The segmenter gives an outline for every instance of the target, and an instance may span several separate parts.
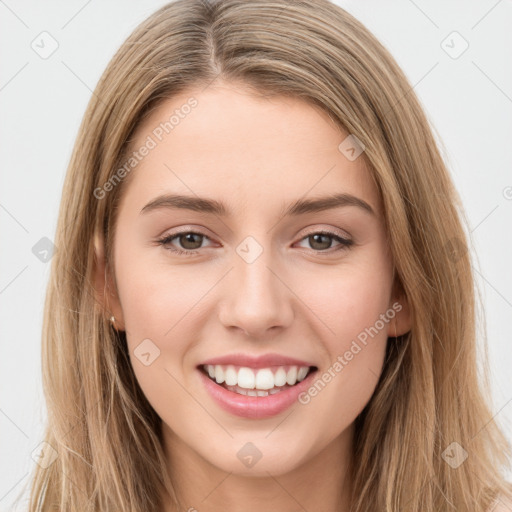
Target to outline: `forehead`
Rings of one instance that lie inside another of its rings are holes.
[[[380,212],[380,197],[362,156],[352,161],[338,147],[349,136],[320,108],[297,98],[286,96],[261,97],[243,87],[222,83],[202,89],[192,89],[164,101],[147,116],[136,132],[131,145],[131,151],[137,151],[145,146],[149,147],[132,172],[127,193],[147,199],[166,192],[190,194],[222,200],[228,204],[250,204],[271,207],[274,202],[278,207],[304,196],[316,196],[343,192],[357,195],[372,205],[376,212]]]

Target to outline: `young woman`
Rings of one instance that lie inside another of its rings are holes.
[[[502,474],[512,451],[492,418],[488,388],[478,378],[474,285],[464,229],[465,215],[426,118],[410,84],[389,53],[354,17],[328,1],[290,2],[283,0],[176,0],[157,11],[134,31],[111,61],[94,92],[80,130],[64,186],[45,312],[43,344],[44,388],[48,409],[45,458],[34,475],[30,511],[251,511],[270,510],[427,512],[511,510],[512,490]]]

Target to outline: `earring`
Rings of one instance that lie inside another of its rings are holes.
[[[110,317],[110,321],[114,329],[116,329],[115,324],[115,318],[116,317],[112,316]]]

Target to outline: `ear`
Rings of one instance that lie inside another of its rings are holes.
[[[395,278],[389,308],[395,311],[395,316],[390,323],[389,336],[400,336],[409,332],[412,327],[412,320],[411,309],[405,293],[400,283]]]
[[[96,299],[109,319],[114,315],[115,319],[114,326],[116,330],[125,330],[124,319],[120,302],[113,277],[107,272],[104,245],[104,239],[102,235],[96,233],[94,237],[95,258],[94,267],[94,283]]]

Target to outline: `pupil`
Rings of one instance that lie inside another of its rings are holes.
[[[317,237],[325,237],[327,240],[328,241],[323,243],[325,244],[322,244],[320,241],[320,245],[325,245],[323,246],[325,247],[320,247],[320,249],[325,249],[329,248],[330,244],[329,239],[329,235],[321,234],[317,234],[310,236],[310,239],[314,239],[313,240],[312,246],[314,247],[314,243],[318,242],[316,241]]]
[[[188,249],[195,249],[199,247],[194,247],[194,242],[193,237],[198,236],[202,236],[194,233],[189,233],[181,236],[182,242],[184,238],[185,242],[181,244]],[[193,244],[192,245],[192,247],[186,245],[189,243]],[[199,246],[200,248],[201,243],[199,241]],[[195,243],[197,244],[197,240]]]

